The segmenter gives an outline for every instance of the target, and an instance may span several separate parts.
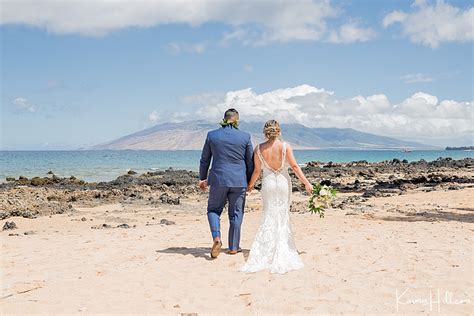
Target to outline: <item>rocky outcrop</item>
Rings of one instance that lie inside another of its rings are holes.
[[[468,158],[458,160],[454,160],[450,158],[440,158],[430,162],[423,160],[411,162],[404,160],[395,159],[376,163],[369,163],[366,161],[356,161],[348,163],[337,163],[329,162],[327,163],[316,161],[308,163],[303,170],[309,179],[313,182],[330,181],[332,185],[342,192],[359,192],[365,194],[366,197],[373,196],[382,196],[388,194],[397,194],[404,191],[421,187],[431,187],[449,185],[453,187],[463,184],[465,185],[474,184],[474,159]],[[300,190],[303,188],[298,183],[297,178],[293,176],[295,186]]]
[[[198,174],[192,171],[169,169],[164,171],[148,172],[141,175],[130,171],[110,182],[88,183],[75,177],[59,178],[52,173],[47,177],[36,177],[29,179],[25,177],[9,178],[7,183],[0,184],[0,219],[6,219],[12,216],[20,216],[33,219],[38,216],[74,212],[74,207],[78,205],[91,206],[104,203],[140,203],[154,207],[180,205],[183,198],[192,195],[201,195],[204,199],[208,194],[197,189]],[[316,161],[308,163],[303,169],[311,183],[323,183],[334,186],[341,192],[359,193],[356,198],[365,199],[404,193],[409,190],[420,189],[428,191],[433,190],[455,190],[474,185],[474,159],[470,158],[455,160],[448,158],[441,158],[431,162],[422,160],[411,162],[396,159],[374,163],[363,161],[357,161],[346,163],[322,162]],[[293,191],[304,191],[296,176],[292,173]],[[292,205],[292,211],[298,212],[307,207],[301,203]],[[334,207],[343,207],[360,201],[344,200]],[[255,186],[258,191],[261,186],[259,181]]]

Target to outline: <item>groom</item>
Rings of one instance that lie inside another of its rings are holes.
[[[253,172],[253,148],[249,134],[238,129],[239,114],[234,108],[226,110],[221,128],[208,132],[200,159],[199,186],[204,191],[209,184],[210,188],[207,211],[207,215],[214,244],[211,251],[211,257],[216,259],[219,254],[222,246],[220,228],[220,216],[227,200],[228,206],[228,213],[230,225],[228,234],[229,254],[235,254],[239,251],[240,233],[243,218],[247,184]],[[212,159],[212,166],[209,172],[209,168]]]

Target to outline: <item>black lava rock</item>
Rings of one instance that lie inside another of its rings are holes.
[[[18,228],[15,222],[11,221],[13,222],[6,221],[4,225],[2,230],[11,230],[16,229]]]

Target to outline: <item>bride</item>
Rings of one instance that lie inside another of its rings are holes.
[[[288,173],[288,167],[292,168],[297,176],[304,185],[307,192],[312,193],[312,186],[305,176],[294,158],[293,151],[290,145],[280,140],[281,134],[279,123],[274,120],[266,121],[263,131],[267,141],[257,146],[254,156],[255,168],[247,188],[248,193],[252,190],[262,170],[263,174],[261,190],[263,205],[263,216],[254,241],[251,247],[248,259],[245,265],[239,269],[243,272],[254,272],[270,268],[270,273],[285,273],[292,270],[301,269],[304,265],[299,256],[295,246],[289,221],[289,212],[292,188],[291,179]]]

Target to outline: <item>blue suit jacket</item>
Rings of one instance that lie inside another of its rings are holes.
[[[246,187],[254,170],[253,161],[253,149],[250,134],[236,129],[231,126],[228,126],[208,132],[201,156],[200,163],[200,180],[207,179],[210,186],[233,187]],[[212,166],[210,171],[208,172],[211,162],[212,158]]]

